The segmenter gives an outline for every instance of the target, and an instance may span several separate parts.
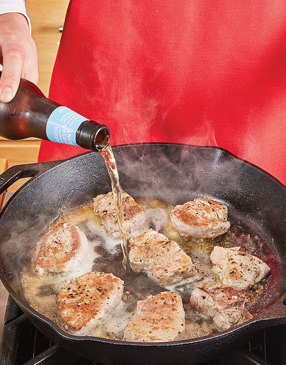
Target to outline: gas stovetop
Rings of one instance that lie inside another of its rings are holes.
[[[0,364],[4,365],[91,365],[96,363],[82,358],[73,353],[67,351],[60,346],[53,343],[36,329],[30,321],[13,300],[9,297],[7,304],[5,317],[0,356]],[[202,365],[286,365],[286,325],[269,328],[261,331],[254,334],[252,339],[248,342],[244,348],[223,355],[219,358]]]

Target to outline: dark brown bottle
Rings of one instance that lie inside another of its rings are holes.
[[[68,108],[61,105],[46,98],[36,85],[24,79],[21,79],[18,91],[12,101],[8,103],[4,103],[0,102],[0,135],[6,138],[16,140],[31,137],[35,137],[60,143],[80,146],[86,149],[95,150],[101,150],[109,144],[109,129],[105,126],[84,117]]]

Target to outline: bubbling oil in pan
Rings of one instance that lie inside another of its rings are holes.
[[[137,301],[145,299],[166,290],[176,291],[182,297],[186,314],[186,338],[191,338],[204,336],[216,331],[212,321],[203,319],[194,312],[189,304],[190,294],[196,283],[193,279],[168,287],[163,288],[151,281],[146,275],[125,270],[122,265],[121,240],[114,240],[106,232],[101,223],[100,217],[95,216],[92,203],[73,210],[61,215],[52,225],[56,225],[65,222],[76,225],[85,233],[90,244],[93,263],[92,270],[111,273],[124,280],[124,292],[122,300],[111,316],[88,335],[122,340],[125,327],[135,313]],[[137,199],[138,203],[146,213],[147,219],[151,228],[157,228],[170,239],[176,241],[192,259],[205,284],[213,284],[216,280],[211,273],[211,267],[209,256],[214,246],[233,247],[238,245],[251,254],[255,254],[271,266],[276,264],[267,261],[268,253],[262,256],[260,247],[266,243],[254,232],[250,232],[247,226],[231,217],[231,228],[229,232],[215,239],[192,239],[182,238],[172,226],[168,214],[173,207],[155,199]],[[56,302],[56,296],[62,286],[69,282],[70,278],[64,275],[45,275],[39,276],[34,273],[33,266],[31,263],[22,273],[22,285],[25,297],[31,306],[54,322],[63,329],[67,329],[61,318]],[[249,291],[253,305],[261,300],[267,291],[269,279],[265,279]]]

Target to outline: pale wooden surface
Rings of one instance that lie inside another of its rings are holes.
[[[37,0],[29,0],[26,2],[27,12],[31,20],[32,26],[32,35],[36,43],[38,51],[39,73],[39,81],[38,85],[44,94],[48,97],[49,84],[61,36],[59,29],[64,23],[65,15],[69,0],[47,0],[43,1]],[[34,138],[30,139],[18,141],[9,141],[0,137],[0,158],[6,158],[8,161],[8,167],[15,165],[27,163],[32,163],[37,161],[40,142]],[[19,180],[8,191],[15,191],[22,185],[23,180]]]
[[[6,171],[8,164],[7,165],[7,160],[4,158],[0,158],[0,174],[1,174],[5,171]],[[2,205],[2,204],[5,194],[6,193],[4,193],[0,195],[0,210]]]
[[[0,282],[0,344],[2,339],[3,327],[4,319],[8,294],[1,281]],[[5,159],[0,158],[0,174],[1,174],[6,170],[7,166],[7,160]],[[0,212],[3,204],[3,202],[2,201],[4,197],[4,193],[1,197],[0,195]]]
[[[0,138],[0,159],[5,157],[8,161],[8,167],[21,164],[31,163],[37,161],[38,152],[40,144],[40,141],[36,139],[30,139],[19,141],[11,141]],[[7,191],[15,191],[29,179],[20,179],[11,186]]]
[[[39,73],[39,82],[38,84],[40,88],[47,97],[48,93],[51,75],[61,35],[59,31],[59,27],[63,26],[67,7],[70,0],[47,0],[43,1],[35,0],[29,0],[26,2],[27,12],[32,22],[32,35],[36,43],[38,51]]]

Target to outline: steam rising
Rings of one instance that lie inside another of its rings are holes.
[[[47,216],[43,215],[38,217],[33,221],[23,218],[23,220],[13,221],[8,221],[8,227],[7,233],[1,236],[0,255],[1,253],[1,270],[5,278],[19,295],[22,291],[20,283],[20,274],[23,267],[30,264],[36,253],[35,241],[39,240],[41,236],[45,233],[47,226],[50,222]]]
[[[183,202],[194,197],[203,196],[212,197],[229,205],[227,198],[231,191],[236,191],[242,189],[241,178],[244,174],[245,166],[240,160],[234,160],[223,151],[218,149],[204,148],[193,149],[188,146],[174,146],[170,153],[167,146],[164,154],[164,145],[160,148],[153,147],[147,144],[134,147],[132,154],[124,154],[124,146],[117,156],[122,186],[136,196],[148,196],[161,199],[168,203],[175,204]]]

